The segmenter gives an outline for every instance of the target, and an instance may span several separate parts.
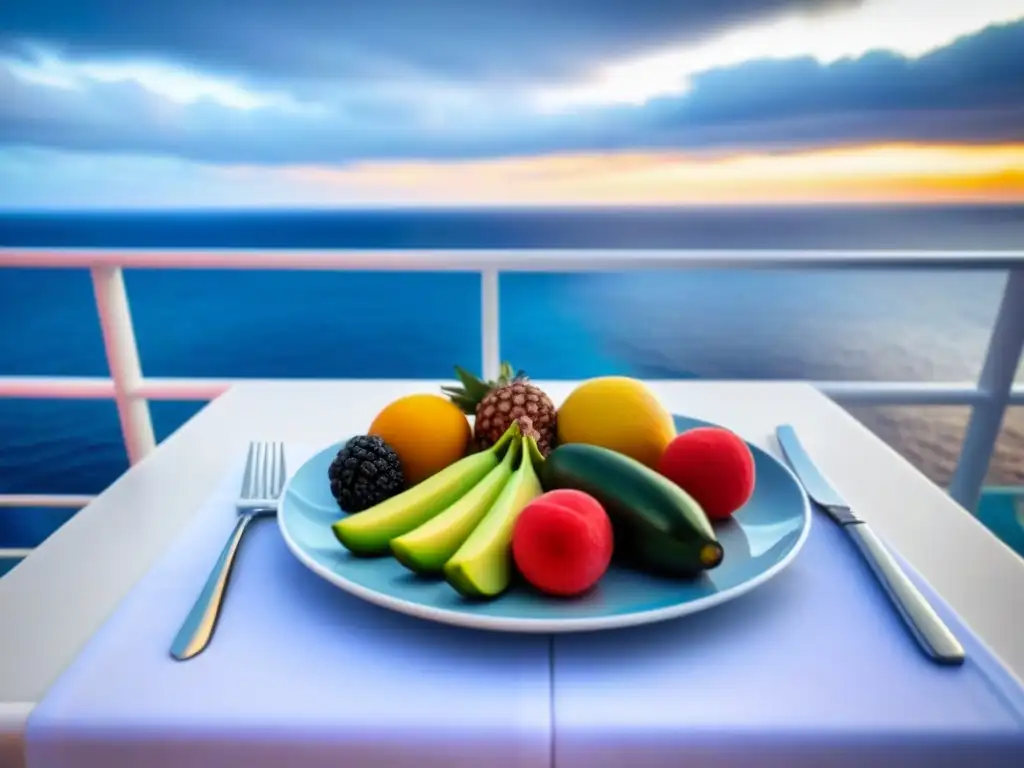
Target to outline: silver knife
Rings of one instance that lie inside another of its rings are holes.
[[[965,653],[963,647],[867,524],[856,515],[815,466],[800,442],[792,426],[782,425],[777,428],[776,435],[785,457],[811,500],[819,507],[851,537],[920,646],[936,662],[949,665],[959,665],[965,661]]]

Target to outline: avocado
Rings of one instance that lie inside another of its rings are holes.
[[[532,435],[524,438],[521,462],[484,518],[443,568],[446,581],[463,596],[474,598],[493,598],[504,592],[509,586],[512,568],[510,547],[513,529],[518,516],[528,503],[541,494],[542,490],[535,467],[543,464],[544,460]]]
[[[520,452],[521,440],[517,435],[500,464],[489,472],[473,489],[442,512],[413,530],[390,541],[391,551],[401,563],[414,572],[427,574],[440,572],[444,564],[459,548],[492,507],[513,472],[513,467]]]
[[[639,569],[666,575],[693,577],[718,566],[723,561],[724,551],[708,518],[698,503],[676,484],[632,458],[599,446],[583,444],[564,444],[553,450],[542,467],[541,474],[545,490],[569,488],[586,492],[599,501],[605,509],[613,525],[616,559]]]

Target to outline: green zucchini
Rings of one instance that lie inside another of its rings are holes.
[[[541,481],[545,490],[569,488],[589,493],[605,507],[613,526],[616,559],[643,570],[667,575],[692,577],[719,566],[725,554],[706,515],[698,503],[674,483],[634,459],[614,451],[593,445],[572,443],[558,446],[541,466]]]

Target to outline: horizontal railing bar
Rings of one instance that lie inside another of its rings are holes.
[[[324,250],[187,249],[0,248],[0,266],[69,268],[110,267],[145,268],[419,271],[471,271],[494,270],[517,272],[582,272],[694,268],[723,269],[861,268],[966,269],[1006,269],[1024,266],[1024,250],[879,250],[633,249],[450,249],[376,250],[338,249]]]
[[[0,376],[0,397],[9,398],[40,399],[113,399],[114,389],[111,379],[103,377],[18,376]]]
[[[985,493],[990,495],[999,494],[1024,497],[1024,485],[1018,486],[994,485],[985,485],[983,487]]]
[[[0,398],[15,399],[113,399],[115,395],[112,379],[100,377],[0,376]],[[133,395],[152,400],[210,400],[222,394],[234,384],[280,380],[268,379],[161,378],[146,378],[132,391]]]
[[[988,395],[971,383],[881,382],[809,382],[825,395],[845,405],[901,405],[922,406],[933,405],[952,406],[957,405],[972,406],[987,399]],[[1024,403],[1024,386],[1017,388],[1016,395]]]
[[[177,400],[200,401],[212,400],[224,393],[234,385],[240,383],[272,382],[274,379],[206,379],[144,378],[138,390],[138,394],[150,400]]]
[[[54,494],[0,494],[0,508],[83,508],[93,501],[95,497],[90,495]]]
[[[5,559],[22,559],[28,556],[34,550],[31,548],[0,548],[0,560]]]
[[[970,383],[809,381],[807,382],[828,396],[845,404],[886,405],[973,405],[985,400],[987,395]],[[100,377],[0,377],[0,398],[49,399],[109,399],[114,397],[114,388],[111,379]],[[194,378],[144,378],[131,394],[151,400],[205,401],[214,399],[235,385],[242,384],[314,381],[319,382],[331,381],[322,379]],[[1024,385],[1018,385],[1012,390],[1010,403],[1014,405],[1024,405]]]

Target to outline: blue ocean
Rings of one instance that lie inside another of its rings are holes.
[[[659,377],[969,380],[977,374],[1006,275],[994,273],[709,271],[671,273],[505,274],[500,281],[502,356],[537,378],[577,378],[606,373]],[[1024,249],[1024,206],[977,207],[867,207],[575,210],[24,213],[0,215],[0,247],[349,248],[842,248]],[[133,270],[125,273],[144,373],[154,376],[268,377],[450,377],[453,364],[480,366],[479,275],[431,274]],[[112,401],[0,401],[0,493],[97,493],[115,479],[127,465]],[[107,375],[88,271],[0,268],[0,375]],[[919,409],[861,409],[856,415],[939,482],[949,472],[949,439],[958,440],[965,411],[938,408],[922,420]],[[0,546],[34,546],[66,519],[70,512],[0,510]],[[200,408],[202,403],[153,403],[158,438],[165,437]],[[1024,482],[1024,452],[1009,450],[994,464],[992,482]],[[1009,419],[1005,439],[1016,440],[1016,422]]]

